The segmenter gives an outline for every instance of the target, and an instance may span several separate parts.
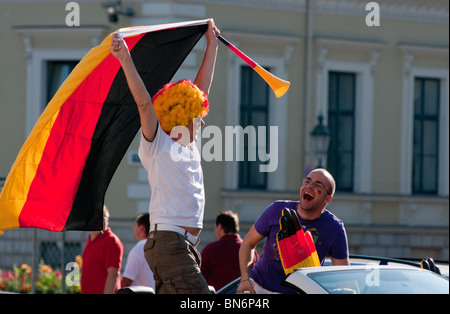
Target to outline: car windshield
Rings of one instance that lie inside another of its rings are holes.
[[[423,271],[403,269],[383,269],[379,267],[369,267],[366,269],[334,271],[308,274],[309,277],[316,282],[328,292],[332,294],[441,294],[449,294],[449,280],[428,271]]]

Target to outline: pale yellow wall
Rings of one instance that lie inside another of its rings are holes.
[[[401,108],[402,96],[403,54],[398,46],[399,42],[426,45],[440,45],[448,48],[448,23],[416,22],[409,20],[394,20],[381,17],[381,26],[369,28],[364,23],[365,16],[339,15],[317,13],[314,17],[314,39],[321,37],[379,42],[383,44],[377,64],[377,70],[373,73],[375,90],[373,109],[373,131],[372,192],[378,194],[398,194],[400,181]],[[300,10],[281,10],[243,6],[208,3],[204,1],[192,1],[206,5],[206,17],[214,17],[216,24],[225,32],[238,32],[297,37],[288,71],[288,79],[292,82],[288,94],[287,123],[287,141],[285,182],[286,190],[296,195],[303,175],[304,159],[304,140],[309,137],[304,128],[305,110],[304,98],[305,44],[305,12]],[[20,148],[25,140],[26,67],[25,50],[21,36],[13,31],[12,26],[39,25],[64,25],[66,1],[13,2],[0,2],[0,73],[1,77],[0,92],[0,176],[6,176]],[[136,215],[137,201],[127,198],[127,183],[138,183],[138,166],[129,166],[127,152],[114,177],[106,194],[106,202],[113,218],[131,218]],[[225,126],[228,85],[227,68],[229,56],[225,46],[220,45],[214,80],[210,95],[211,110],[205,122],[209,125]],[[206,201],[205,220],[212,220],[224,205],[224,199],[221,195],[224,186],[225,162],[204,162]],[[119,24],[113,25],[108,22],[100,1],[78,1],[81,9],[81,25],[107,25],[106,33],[130,25],[131,19],[121,16]],[[397,204],[377,204],[372,209],[373,223],[397,223],[399,209]],[[238,47],[250,56],[266,55],[283,57],[283,46],[255,44],[241,41]],[[61,40],[43,39],[34,43],[34,48],[90,48],[91,43],[86,39]],[[368,58],[367,53],[330,50],[326,58],[366,62]],[[418,55],[414,60],[414,64],[428,66],[448,68],[448,53],[446,58],[433,58]],[[315,101],[315,73],[318,50],[314,46],[313,65],[312,101]],[[139,13],[143,1],[124,1],[124,5],[130,5]],[[312,127],[316,124],[315,110],[310,110],[309,119],[313,120]],[[137,137],[129,149],[137,151],[138,143]]]

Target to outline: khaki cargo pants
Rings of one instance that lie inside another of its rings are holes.
[[[179,233],[170,231],[152,231],[149,235],[146,243],[144,247],[145,257],[154,275],[155,283],[155,292],[161,294],[206,294],[210,293],[207,283],[200,271],[200,264],[201,260],[200,255],[196,248]]]

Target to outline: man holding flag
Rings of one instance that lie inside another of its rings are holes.
[[[154,274],[156,293],[209,293],[209,288],[200,271],[200,255],[196,248],[203,221],[204,199],[203,172],[200,163],[200,154],[194,142],[199,127],[203,124],[202,117],[206,115],[208,110],[207,95],[211,86],[217,52],[219,31],[214,25],[213,20],[209,20],[205,35],[207,42],[205,54],[194,83],[184,80],[175,84],[169,83],[155,95],[152,99],[136,69],[126,44],[117,33],[113,35],[111,42],[111,52],[120,62],[125,74],[129,88],[138,107],[141,124],[141,139],[139,153],[142,164],[148,172],[148,178],[152,192],[149,209],[151,225],[149,235],[144,250],[147,261]]]
[[[304,179],[300,191],[300,201],[276,201],[266,208],[247,234],[241,246],[240,257],[241,281],[237,292],[248,291],[252,293],[295,293],[294,291],[281,285],[281,281],[285,276],[278,249],[276,238],[280,230],[280,219],[283,209],[287,208],[296,211],[304,231],[309,231],[313,236],[321,266],[328,255],[334,265],[349,265],[347,237],[343,222],[325,208],[332,199],[335,191],[335,181],[331,174],[324,169],[315,169]],[[254,268],[250,272],[252,250],[263,238],[267,237],[264,250]]]

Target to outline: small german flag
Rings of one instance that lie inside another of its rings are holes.
[[[111,179],[125,153],[140,127],[139,113],[118,60],[110,54],[111,33],[100,45],[90,50],[74,69],[47,106],[20,151],[10,171],[0,195],[0,234],[6,229],[29,227],[54,231],[73,230],[102,230],[104,197]],[[170,81],[184,60],[208,28],[206,20],[151,26],[134,27],[117,30],[128,46],[137,69],[151,96]]]
[[[305,267],[316,267],[320,266],[320,263],[312,237],[308,230],[305,234],[303,231],[299,219],[295,210],[284,208],[279,221],[280,223],[280,230],[277,236],[277,244],[283,268],[286,275],[293,272],[295,269]]]

